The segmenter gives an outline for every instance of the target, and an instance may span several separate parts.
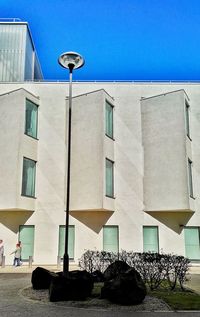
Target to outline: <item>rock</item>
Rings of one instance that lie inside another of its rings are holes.
[[[107,269],[106,269],[104,273],[104,277],[105,281],[108,280],[110,280],[114,278],[119,274],[127,271],[130,267],[126,262],[122,261],[118,261],[120,260],[116,261],[109,265]]]
[[[84,300],[91,295],[91,294],[93,287],[93,281],[91,276],[89,272],[84,271],[80,271],[76,270],[78,271],[70,271],[68,277],[61,275],[54,276],[51,281],[51,283],[49,289],[49,299],[51,302],[67,300]]]
[[[83,271],[77,270],[73,271],[70,271],[69,273],[69,277],[71,284],[71,291],[74,296],[76,296],[76,294],[81,297],[85,298],[91,295],[92,290],[94,285],[94,283],[92,279],[91,274],[86,271],[86,270]],[[81,295],[78,295],[79,294]]]
[[[126,272],[121,273],[111,280],[107,281],[105,281],[104,285],[101,290],[101,297],[104,298],[108,299],[112,302],[119,304],[126,305],[131,305],[140,304],[144,299],[146,295],[146,287],[139,273],[133,268],[129,268]]]
[[[104,280],[104,275],[101,271],[97,270],[91,273],[91,275],[92,279],[94,283],[103,282]]]
[[[49,288],[49,300],[52,302],[68,300],[69,281],[67,278],[61,275],[57,275],[57,276],[52,278]]]
[[[41,267],[37,267],[32,273],[31,281],[33,289],[39,290],[40,289],[48,289],[50,285],[52,277],[57,276],[56,273],[50,271]]]

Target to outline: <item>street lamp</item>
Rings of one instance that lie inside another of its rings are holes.
[[[66,52],[62,54],[61,54],[58,60],[58,62],[62,67],[70,69],[69,70],[69,109],[68,130],[68,146],[67,167],[67,182],[66,195],[67,193],[66,200],[66,213],[65,234],[65,251],[63,261],[63,272],[64,276],[67,276],[69,271],[69,265],[68,244],[68,237],[69,219],[69,215],[70,193],[70,174],[71,152],[71,125],[72,103],[72,73],[74,69],[76,69],[80,68],[84,65],[85,61],[81,55],[75,52]]]

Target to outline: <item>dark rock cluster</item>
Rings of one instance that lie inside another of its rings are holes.
[[[56,277],[53,277],[49,288],[49,300],[55,302],[55,301],[68,300],[84,300],[91,295],[93,287],[93,281],[91,276],[89,272],[84,271],[80,271],[76,270],[78,271],[70,271],[68,277],[66,277],[61,274]]]
[[[129,265],[124,262],[120,261],[116,261],[109,266],[104,273],[105,281],[101,291],[101,297],[108,299],[112,302],[119,304],[126,305],[131,305],[140,304],[144,299],[146,295],[146,287],[139,273],[135,269],[130,267]]]
[[[105,270],[104,274],[99,271],[96,271],[90,274],[86,271],[70,271],[67,276],[63,276],[63,272],[53,273],[41,267],[38,267],[33,271],[31,280],[33,289],[49,289],[49,300],[53,302],[57,301],[78,300],[84,300],[91,295],[94,283],[95,282],[104,282],[104,285],[101,290],[101,298],[105,298],[115,303],[123,305],[133,305],[141,303],[144,299],[146,295],[146,288],[139,273],[135,269],[130,267],[129,265],[122,261],[115,261]]]
[[[33,289],[39,290],[42,289],[48,289],[49,287],[53,276],[57,276],[57,274],[46,269],[41,267],[37,267],[32,273],[31,281]]]
[[[55,301],[74,300],[84,300],[91,295],[93,287],[93,280],[89,272],[83,271],[77,271],[79,270],[69,272],[68,276],[66,278],[63,274],[63,272],[54,273],[47,270],[41,267],[38,267],[33,271],[31,280],[33,289],[49,289],[49,300],[55,302]]]

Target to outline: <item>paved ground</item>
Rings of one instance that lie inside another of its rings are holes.
[[[3,269],[0,265],[0,273],[32,273],[32,272],[35,268],[39,266],[39,265],[34,265],[31,267],[30,267],[26,264],[24,264],[18,267],[14,267],[11,265],[6,265]],[[63,267],[62,266],[50,265],[41,265],[43,267],[49,270],[54,271],[62,271]],[[80,268],[78,266],[74,264],[75,265],[70,265],[70,270],[75,270]]]
[[[186,286],[198,293],[200,294],[200,274],[194,274],[190,275],[191,279],[190,280],[186,282]]]
[[[30,317],[57,317],[61,316],[68,317],[87,317],[127,317],[131,316],[138,317],[171,317],[169,316],[178,317],[182,316],[187,317],[193,317],[191,316],[200,317],[200,312],[159,312],[155,313],[149,312],[139,312],[115,311],[109,311],[103,310],[99,308],[95,309],[69,308],[64,306],[60,306],[55,303],[40,303],[26,299],[20,295],[21,290],[25,287],[30,285],[31,274],[23,273],[19,274],[19,273],[8,274],[8,273],[0,274],[0,317],[17,317],[21,316]]]

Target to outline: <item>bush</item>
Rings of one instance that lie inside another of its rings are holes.
[[[186,258],[182,256],[170,255],[165,255],[165,268],[166,272],[165,273],[170,289],[173,290],[176,288],[177,281],[178,281],[181,288],[183,291],[183,283],[185,282],[187,274],[189,267],[189,263],[190,263],[189,259]]]
[[[87,250],[82,256],[80,260],[79,261],[79,267],[82,269],[87,271],[91,273],[97,270],[103,273],[109,265],[118,259],[118,254],[116,254],[112,252],[99,251],[95,251]]]
[[[124,250],[118,253],[109,252],[101,251],[95,251],[87,250],[82,256],[79,262],[80,268],[85,270],[91,273],[97,270],[103,273],[110,264],[117,260],[120,260],[125,262],[130,266],[135,268],[139,273],[142,277],[143,281],[148,285],[151,290],[153,290],[157,288],[163,284],[163,281],[168,282],[167,283],[171,290],[175,289],[178,282],[183,291],[183,284],[186,279],[190,261],[186,257],[169,254],[163,254],[146,252],[142,253],[136,253],[132,251],[128,252]]]

